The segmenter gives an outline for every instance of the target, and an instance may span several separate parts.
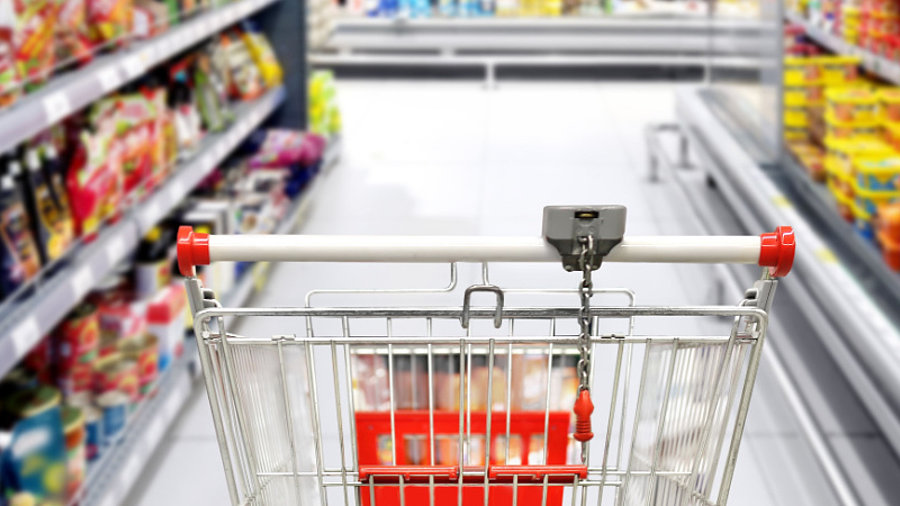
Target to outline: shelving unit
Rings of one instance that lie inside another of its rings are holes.
[[[831,33],[824,29],[813,24],[799,13],[786,11],[785,18],[790,22],[802,26],[809,37],[829,50],[837,54],[856,56],[861,58],[863,68],[872,73],[886,80],[896,84],[900,84],[900,63],[895,62],[848,43],[836,35]]]
[[[66,117],[111,92],[143,75],[152,67],[167,60],[203,40],[272,4],[278,0],[239,0],[233,3],[201,13],[186,21],[149,40],[135,43],[126,49],[98,57],[91,63],[76,70],[53,77],[50,82],[38,91],[28,94],[0,113],[0,152],[6,151],[31,138]]]
[[[737,68],[758,68],[761,62],[756,51],[760,38],[775,34],[761,33],[760,24],[736,20],[713,22],[705,18],[670,16],[661,17],[617,16],[589,18],[439,18],[397,19],[346,17],[335,19],[333,32],[326,42],[320,44],[309,60],[315,65],[335,68],[402,67],[450,68],[455,67],[485,67],[489,81],[498,68],[523,69],[576,68],[685,68],[702,70],[708,62],[711,50],[716,52],[716,65]],[[727,31],[734,35],[734,44],[709,46],[709,33]]]
[[[812,212],[806,198],[795,189],[787,172],[794,169],[778,166],[763,167],[753,159],[739,139],[753,134],[734,130],[713,111],[701,90],[685,89],[678,94],[677,113],[683,134],[687,136],[705,171],[713,179],[724,200],[728,202],[741,225],[748,230],[764,229],[783,223],[791,223],[799,239],[791,282],[785,287],[810,324],[805,332],[814,332],[818,340],[829,352],[879,426],[885,437],[895,449],[900,448],[900,413],[894,407],[900,405],[900,392],[890,385],[900,385],[900,371],[896,366],[900,356],[900,324],[896,310],[897,302],[873,283],[894,281],[895,275],[879,280],[877,272],[862,276],[858,270],[867,264],[842,242],[848,237],[857,237],[855,232],[847,230],[837,233],[822,226],[820,213]]]
[[[125,499],[161,442],[164,434],[172,424],[191,395],[199,369],[196,342],[193,338],[187,338],[184,353],[161,378],[156,396],[143,403],[130,421],[122,435],[102,453],[100,460],[90,467],[84,489],[85,493],[78,505],[83,506],[116,506],[124,503]],[[245,305],[265,281],[268,271],[267,265],[259,263],[245,272],[224,299],[226,306],[237,307]],[[305,218],[306,213],[315,198],[323,176],[321,173],[313,179],[296,198],[285,218],[276,228],[274,234],[292,233]],[[323,157],[322,172],[336,164],[340,151],[340,141],[330,143]]]
[[[276,88],[255,101],[239,104],[235,109],[236,120],[227,131],[206,136],[194,157],[178,166],[172,176],[144,201],[125,213],[115,224],[104,227],[95,241],[79,245],[49,273],[43,276],[18,299],[5,302],[0,313],[0,328],[10,330],[0,335],[0,374],[7,372],[89,292],[121,261],[127,257],[150,228],[163,218],[251,132],[258,126],[285,100],[284,88]]]

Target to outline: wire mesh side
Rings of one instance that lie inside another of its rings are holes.
[[[500,482],[487,478],[491,465],[577,464],[570,428],[572,396],[567,395],[568,358],[576,353],[576,335],[559,331],[568,328],[569,318],[508,319],[501,330],[472,337],[472,331],[449,335],[435,331],[457,321],[444,318],[365,318],[338,312],[324,316],[306,316],[297,321],[304,334],[257,338],[211,334],[204,341],[204,370],[216,401],[217,434],[227,450],[229,484],[237,490],[237,504],[714,504],[715,470],[727,462],[719,458],[734,428],[734,402],[747,374],[746,364],[759,342],[750,336],[652,336],[608,335],[595,337],[591,392],[595,400],[594,433],[585,479],[568,478],[567,487],[546,477],[539,483]],[[441,466],[458,469],[453,479],[402,477],[360,478],[361,467],[383,465]],[[377,436],[375,461],[360,442],[368,427],[357,427],[366,412],[386,415],[387,429]],[[534,414],[539,426],[523,438],[522,421]],[[403,420],[417,412],[419,431],[409,432]],[[452,431],[441,427],[452,413]],[[537,390],[526,394],[520,386],[527,383]],[[394,332],[404,325],[411,327],[399,335]]]

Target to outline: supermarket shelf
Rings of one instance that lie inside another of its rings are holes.
[[[120,436],[109,446],[103,449],[97,462],[90,465],[83,488],[84,494],[78,502],[79,506],[115,506],[123,504],[127,495],[140,476],[143,469],[162,441],[167,431],[191,395],[195,381],[193,371],[198,370],[198,358],[195,339],[187,338],[183,353],[160,378],[157,393],[153,398],[145,400],[131,418]]]
[[[139,408],[140,410],[129,423],[121,437],[90,470],[84,489],[86,492],[79,506],[113,506],[124,504],[129,492],[162,440],[162,435],[167,431],[190,396],[194,383],[194,372],[199,371],[195,338],[189,338],[186,342],[184,355],[173,364],[173,368],[161,379],[157,395]],[[246,271],[228,294],[222,298],[228,308],[244,306],[256,292],[267,272],[263,264],[257,264],[250,270]],[[317,176],[298,196],[284,219],[277,227],[274,233],[283,234],[292,232],[303,220],[320,184],[321,176]]]
[[[848,43],[836,35],[831,33],[824,29],[813,24],[799,13],[786,11],[784,16],[789,22],[803,26],[806,33],[809,37],[829,50],[837,54],[857,56],[861,58],[863,68],[870,72],[896,84],[900,84],[900,63],[895,62]]]
[[[0,375],[5,374],[91,290],[120,262],[128,256],[148,230],[184,200],[186,195],[285,99],[283,88],[278,88],[252,102],[239,104],[236,108],[236,121],[227,131],[207,136],[192,159],[178,166],[174,175],[144,201],[125,213],[116,223],[103,228],[97,238],[90,243],[76,246],[75,250],[17,299],[4,303],[0,309],[0,329],[9,330],[0,335]]]
[[[105,95],[145,74],[150,68],[195,45],[206,38],[268,6],[278,0],[241,0],[198,15],[173,27],[157,37],[143,42],[138,42],[123,50],[97,57],[92,63],[76,70],[55,76],[39,91],[27,94],[10,107],[0,112],[0,152],[7,151]]]
[[[483,67],[489,72],[503,67],[507,68],[524,67],[528,68],[579,67],[650,67],[675,68],[693,67],[704,68],[709,62],[709,58],[705,56],[671,55],[508,55],[489,56],[469,55],[446,55],[437,57],[425,55],[390,55],[327,53],[310,54],[309,60],[312,65],[331,67],[356,66],[401,66],[444,67]],[[758,58],[736,56],[715,58],[715,65],[720,68],[749,69],[759,69],[767,62]]]
[[[336,164],[339,158],[341,146],[340,137],[329,142],[323,155],[321,172],[305,187],[297,197],[285,217],[272,233],[280,235],[293,233],[300,223],[305,221],[306,214],[313,203],[324,178]],[[242,275],[229,294],[222,298],[223,307],[241,307],[253,296],[268,274],[268,263],[262,262],[256,264]]]
[[[817,337],[816,345],[825,347],[895,452],[900,452],[900,372],[896,365],[900,359],[900,333],[896,320],[896,305],[885,304],[872,289],[856,278],[849,268],[859,260],[848,256],[832,240],[831,230],[822,230],[802,207],[804,203],[792,191],[792,187],[778,167],[764,168],[753,159],[740,141],[741,133],[733,133],[711,108],[701,89],[689,88],[678,92],[677,115],[693,149],[705,158],[704,169],[711,176],[740,223],[748,230],[764,230],[780,224],[791,224],[800,240],[792,273],[784,288],[797,303],[798,310],[809,323],[808,331]]]
[[[335,21],[334,32],[326,45],[327,49],[344,52],[376,53],[380,52],[409,53],[432,51],[444,54],[459,52],[494,52],[548,54],[649,54],[664,55],[683,54],[706,55],[712,48],[719,54],[751,56],[758,53],[759,41],[774,35],[774,26],[740,20],[715,22],[705,19],[673,17],[663,18],[618,17],[604,18],[467,18],[445,19],[437,18],[413,19],[341,18]],[[717,31],[727,32],[734,44],[718,44],[711,48],[708,37]]]
[[[791,158],[783,163],[784,172],[792,184],[802,204],[812,212],[821,228],[831,231],[829,236],[840,243],[840,248],[855,260],[849,267],[870,293],[877,292],[890,301],[892,307],[900,307],[900,274],[891,270],[884,261],[878,249],[874,243],[861,237],[853,225],[842,219],[832,196],[825,185],[812,180],[802,166]]]

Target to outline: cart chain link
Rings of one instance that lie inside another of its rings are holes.
[[[588,257],[593,253],[594,245],[594,238],[591,234],[579,238],[581,249],[579,260],[579,266],[582,271],[582,280],[579,286],[579,293],[581,304],[579,317],[580,333],[579,345],[580,349],[580,359],[577,365],[579,382],[579,391],[590,390],[591,338],[592,334],[590,310],[590,301],[593,294],[592,269],[592,259]]]

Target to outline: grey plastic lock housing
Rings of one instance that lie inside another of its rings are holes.
[[[626,214],[626,207],[619,205],[595,205],[593,206],[545,206],[543,213],[543,235],[546,241],[559,251],[564,268],[568,271],[581,271],[579,261],[582,245],[580,239],[592,235],[594,247],[589,258],[592,269],[599,269],[603,256],[607,255],[624,237]]]

